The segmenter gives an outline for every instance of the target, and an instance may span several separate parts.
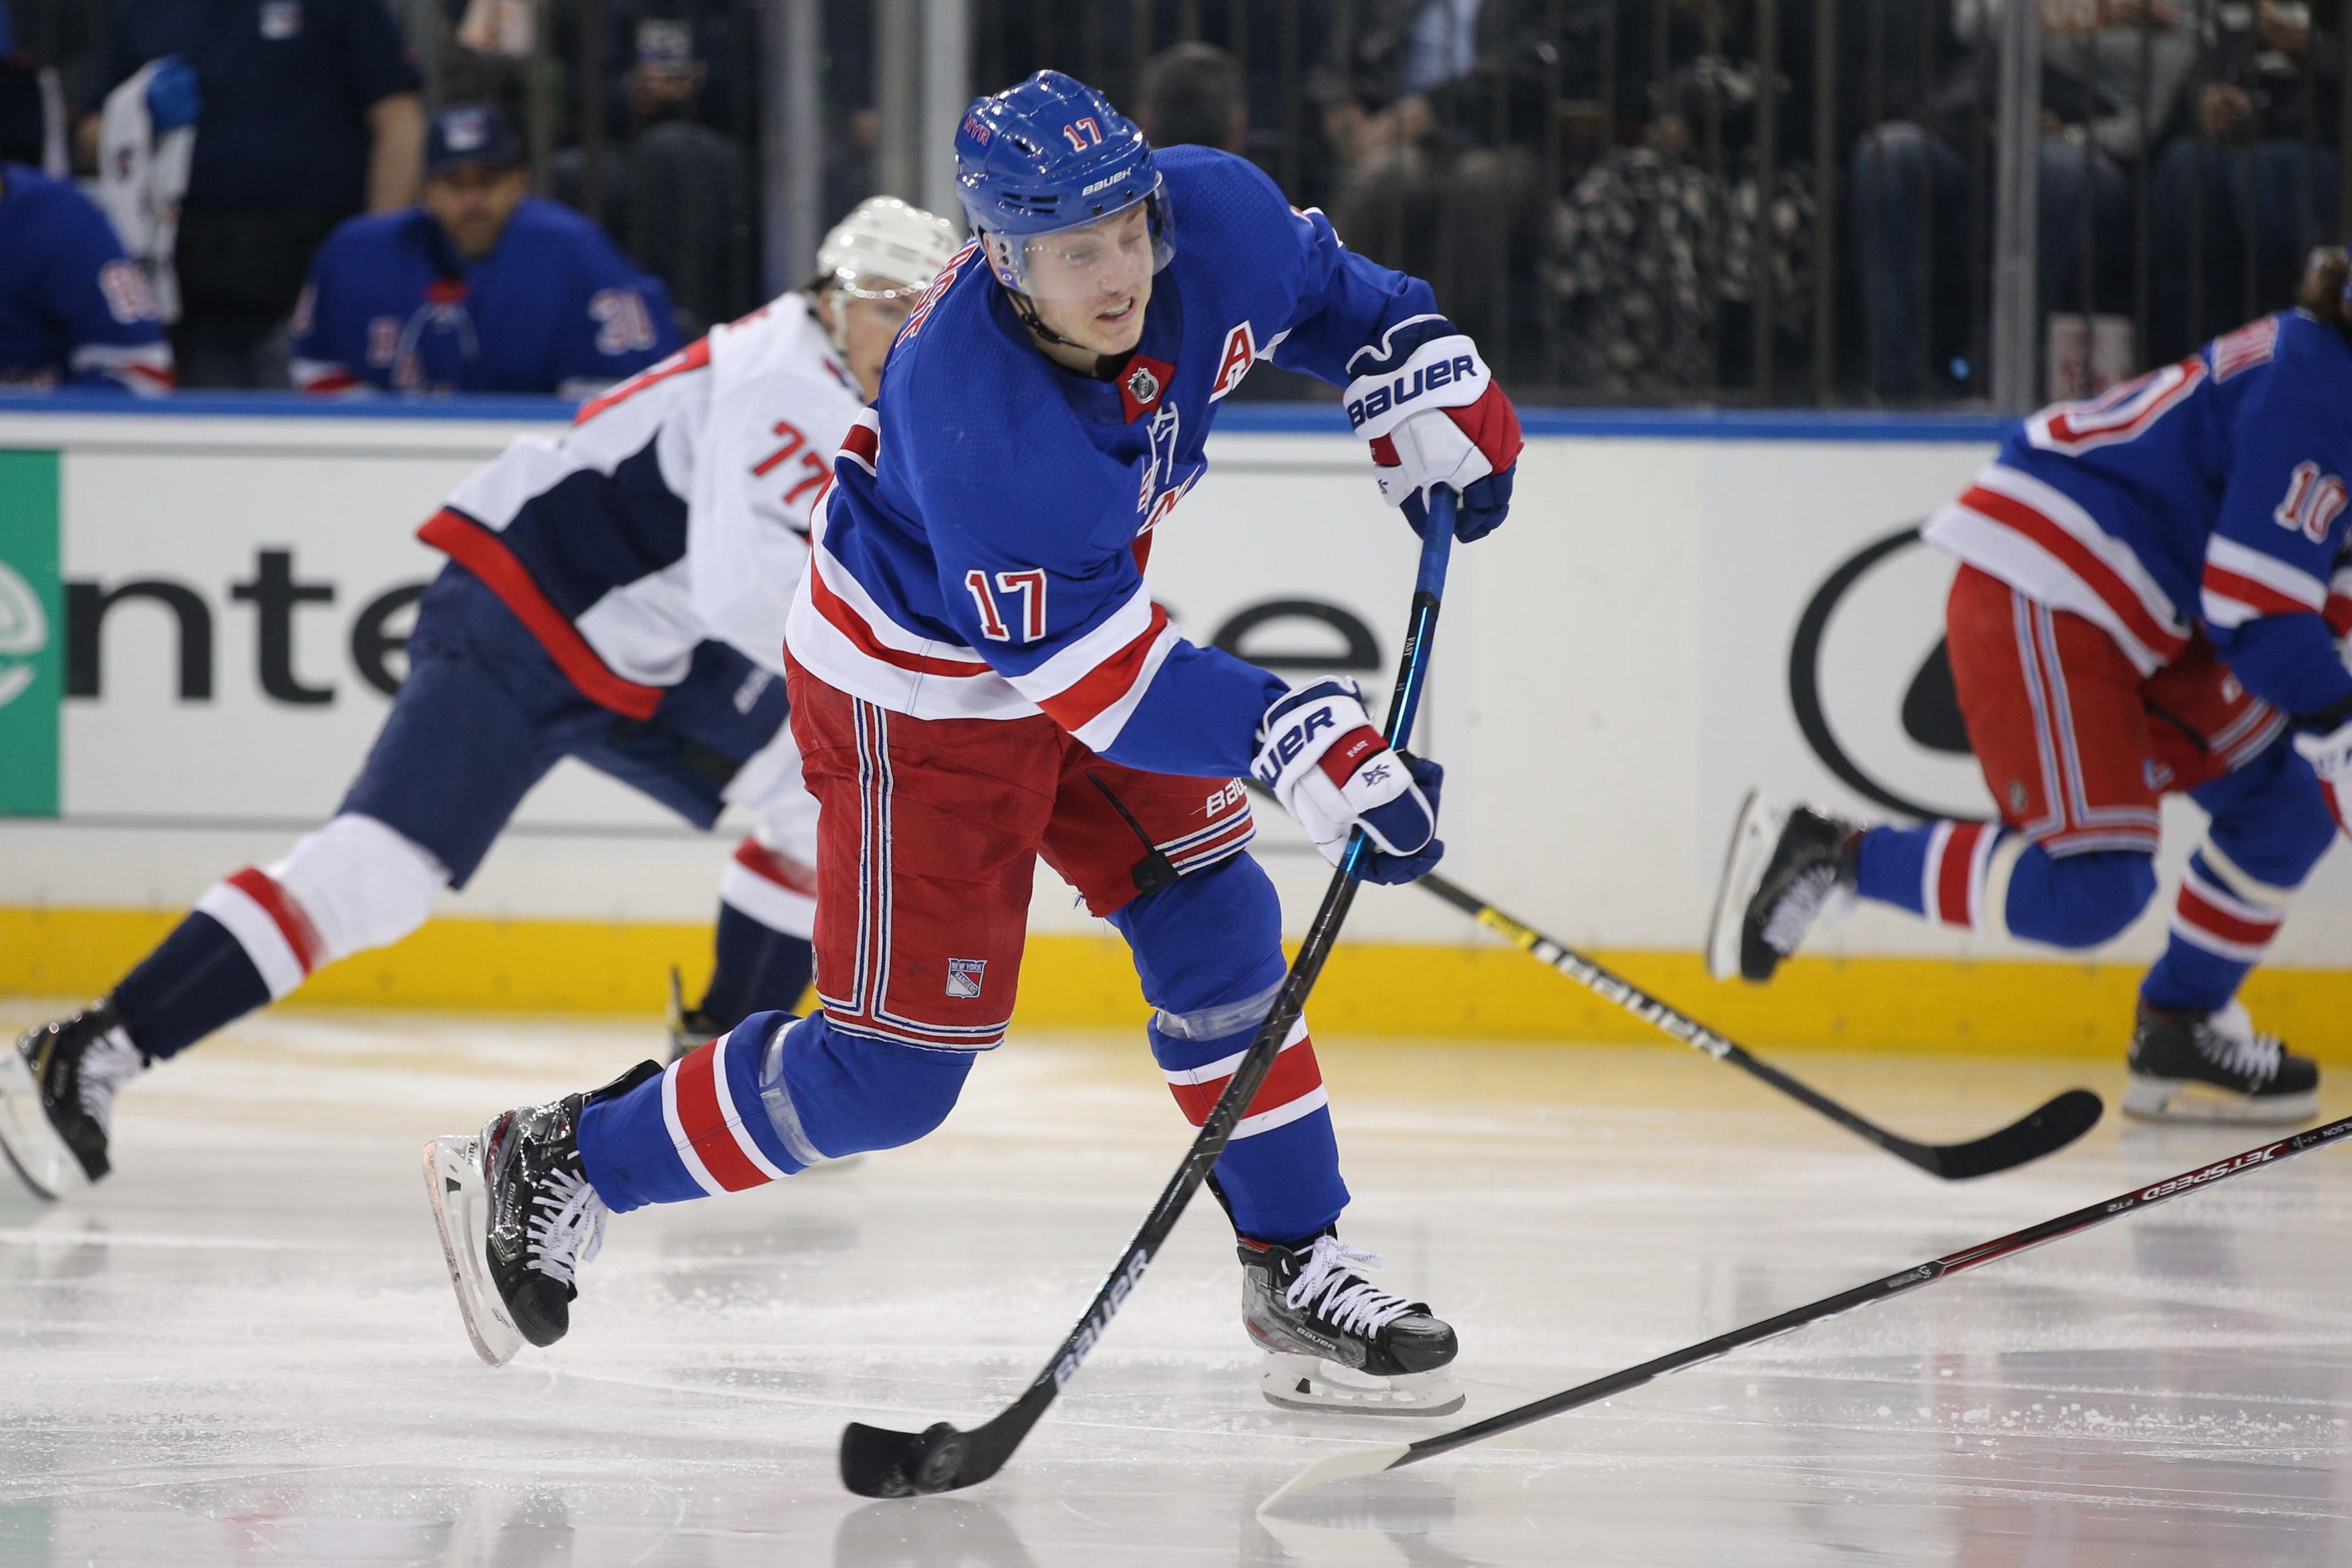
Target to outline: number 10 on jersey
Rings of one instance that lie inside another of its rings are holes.
[[[1019,598],[1017,622],[1021,629],[1017,641],[1034,642],[1045,638],[1046,627],[1046,574],[1041,569],[996,573],[993,579],[993,594],[989,575],[979,568],[968,572],[965,582],[980,613],[983,632],[992,641],[1016,640],[999,611],[996,594]]]

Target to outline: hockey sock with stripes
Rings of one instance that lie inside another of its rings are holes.
[[[112,994],[112,1000],[134,1042],[151,1058],[163,1059],[298,987],[324,958],[324,945],[303,907],[265,871],[247,867],[215,885],[159,946],[129,973]]]
[[[2166,1010],[2208,1012],[2228,1005],[2251,970],[2261,962],[2283,921],[2294,889],[2263,884],[2241,870],[2208,841],[2190,856],[2176,899],[2167,947],[2142,984],[2141,996],[2149,1005]]]
[[[2130,851],[2095,850],[2061,858],[1994,823],[1935,820],[1910,827],[1882,826],[1865,831],[1857,863],[1857,889],[1862,896],[1954,927],[2015,936],[2071,951],[2096,947],[2115,938],[2137,918],[2155,891],[2156,879],[2150,857]]]
[[[1271,1006],[1286,971],[1279,942],[1279,900],[1262,869],[1246,856],[1237,855],[1132,901],[1110,918],[1130,944],[1147,1000],[1158,1010],[1147,1028],[1151,1049],[1181,1109],[1195,1127],[1204,1121]],[[1307,1236],[1332,1223],[1347,1204],[1325,1088],[1304,1021],[1293,1027],[1275,1065],[1214,1166],[1215,1180],[1238,1232],[1268,1240]]]
[[[1244,1113],[1213,1170],[1237,1231],[1246,1237],[1276,1240],[1310,1235],[1335,1222],[1349,1197],[1339,1173],[1336,1140],[1312,1041],[1303,1020],[1293,1026],[1273,1069]],[[1196,1128],[1205,1121],[1273,1002],[1271,990],[1233,1016],[1239,1026],[1202,1037],[1172,1032],[1205,1016],[1158,1013],[1148,1029],[1152,1051],[1182,1112]]]
[[[2172,1011],[2209,1012],[2230,1004],[2246,975],[2266,954],[2296,891],[2333,845],[2337,833],[2327,802],[2306,763],[2287,746],[2275,746],[2247,764],[2192,792],[2209,816],[2207,833],[2187,865],[2175,902],[2167,948],[2143,983],[2141,997],[2148,1005]]]
[[[971,1059],[966,1053],[929,1050],[845,1035],[820,1012],[805,1019],[763,1011],[623,1095],[591,1101],[583,1112],[577,1136],[583,1169],[602,1200],[614,1212],[751,1188],[845,1154],[911,1142],[937,1126],[955,1102]]]
[[[814,971],[814,945],[804,937],[774,929],[728,901],[721,901],[715,929],[715,966],[698,1009],[716,1029],[730,1029],[754,1012],[775,1010],[796,1012]]]

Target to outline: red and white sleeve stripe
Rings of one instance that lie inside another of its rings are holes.
[[[2261,616],[2321,612],[2327,599],[2327,586],[2318,577],[2267,554],[2217,534],[2209,543],[2200,598],[2204,619],[2214,627],[2234,628]]]
[[[1010,676],[1013,686],[1082,743],[1101,753],[1114,743],[1180,637],[1162,607],[1153,603],[1139,583],[1128,600],[1097,626],[1069,642],[1029,672]]]

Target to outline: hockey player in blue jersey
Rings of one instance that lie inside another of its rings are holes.
[[[429,1190],[476,1349],[493,1363],[565,1333],[576,1272],[610,1212],[746,1188],[840,1157],[919,1140],[947,1116],[977,1055],[1001,1041],[1013,1009],[1035,860],[1042,857],[1129,941],[1151,1016],[1148,1044],[1181,1109],[1197,1125],[1222,1089],[1285,973],[1275,890],[1243,848],[1253,832],[1242,773],[1252,770],[1334,859],[1358,826],[1375,844],[1374,879],[1408,880],[1436,862],[1437,768],[1391,753],[1348,683],[1302,688],[1180,635],[1143,584],[1151,540],[1200,475],[1215,405],[1264,358],[1341,385],[1385,496],[1421,527],[1434,486],[1459,492],[1459,536],[1475,540],[1504,521],[1519,441],[1517,419],[1473,343],[1439,313],[1428,286],[1346,251],[1321,214],[1295,212],[1251,164],[1206,148],[1154,151],[1098,92],[1048,71],[971,106],[956,138],[959,187],[976,236],[900,330],[877,398],[843,444],[786,632],[796,732],[821,808],[816,1014],[758,1016],[661,1073],[647,1065],[605,1089],[512,1112],[428,1150]],[[1278,1405],[1380,1410],[1446,1410],[1456,1335],[1424,1305],[1381,1289],[1334,1228],[1347,1200],[1324,1085],[1303,1023],[1239,1123],[1212,1180],[1239,1234],[1245,1330],[1270,1354],[1262,1388]]]
[[[2125,1110],[2146,1118],[2292,1122],[2315,1113],[2316,1067],[2253,1026],[2236,993],[2285,919],[2291,899],[2352,813],[2352,677],[2330,628],[2328,577],[2352,528],[2352,299],[2340,250],[2316,258],[2298,310],[2262,319],[2095,400],[2045,408],[2010,434],[1995,464],[1925,529],[1925,538],[1961,562],[1946,616],[1951,664],[1963,713],[2000,820],[1866,827],[1753,795],[1741,811],[1710,933],[1710,969],[1763,981],[1795,949],[1826,901],[1843,890],[1945,923],[2080,951],[2120,934],[2156,896],[2159,797],[2185,792],[2210,818],[2179,888],[2167,948],[2140,987]]]
[[[74,185],[22,165],[0,163],[0,390],[70,388],[160,395],[173,389],[173,361],[146,278],[127,255],[103,213]]]
[[[796,1005],[812,972],[818,816],[785,722],[784,612],[808,558],[808,516],[828,478],[828,457],[877,384],[892,332],[956,248],[952,226],[902,203],[876,197],[838,225],[820,247],[821,279],[711,333],[585,408],[562,437],[526,437],[460,485],[419,534],[449,558],[418,605],[405,679],[357,777],[333,816],[275,862],[228,874],[107,995],[70,1016],[33,1029],[0,1058],[0,1153],[37,1194],[60,1197],[108,1173],[111,1110],[123,1085],[249,1012],[293,992],[320,965],[397,941],[423,924],[444,889],[462,889],[536,783],[566,756],[604,772],[707,830],[730,805],[757,819],[721,874],[711,979],[693,1016],[698,1045],[750,1014]]]
[[[531,197],[520,145],[496,112],[477,104],[440,110],[429,125],[422,205],[403,211],[355,218],[339,227],[320,248],[296,317],[291,368],[297,388],[321,395],[354,392],[553,394],[580,399],[645,369],[679,346],[667,289],[635,270],[593,222],[560,205]]]

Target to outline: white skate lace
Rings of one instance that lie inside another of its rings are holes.
[[[528,1266],[565,1285],[572,1284],[578,1266],[594,1259],[600,1250],[608,1210],[589,1183],[580,1177],[561,1170],[549,1172],[548,1182],[552,1191],[533,1193],[531,1204],[549,1212],[531,1215],[528,1221]]]
[[[1353,1272],[1360,1268],[1377,1268],[1383,1263],[1379,1256],[1344,1245],[1332,1236],[1317,1237],[1310,1255],[1286,1291],[1285,1300],[1291,1309],[1317,1312],[1340,1330],[1368,1337],[1410,1310],[1412,1304],[1369,1283]]]
[[[1836,870],[1833,865],[1823,864],[1801,872],[1776,903],[1761,931],[1764,943],[1785,957],[1792,953],[1816,921],[1837,885]]]
[[[82,1111],[97,1124],[102,1133],[110,1132],[110,1113],[118,1089],[145,1068],[145,1058],[119,1026],[87,1046],[78,1065],[79,1098]]]
[[[2221,1068],[2257,1084],[2267,1082],[2277,1075],[2284,1045],[2281,1037],[2254,1030],[2242,1004],[2235,1004],[2211,1016],[2204,1027],[2194,1032],[2200,1052]]]

